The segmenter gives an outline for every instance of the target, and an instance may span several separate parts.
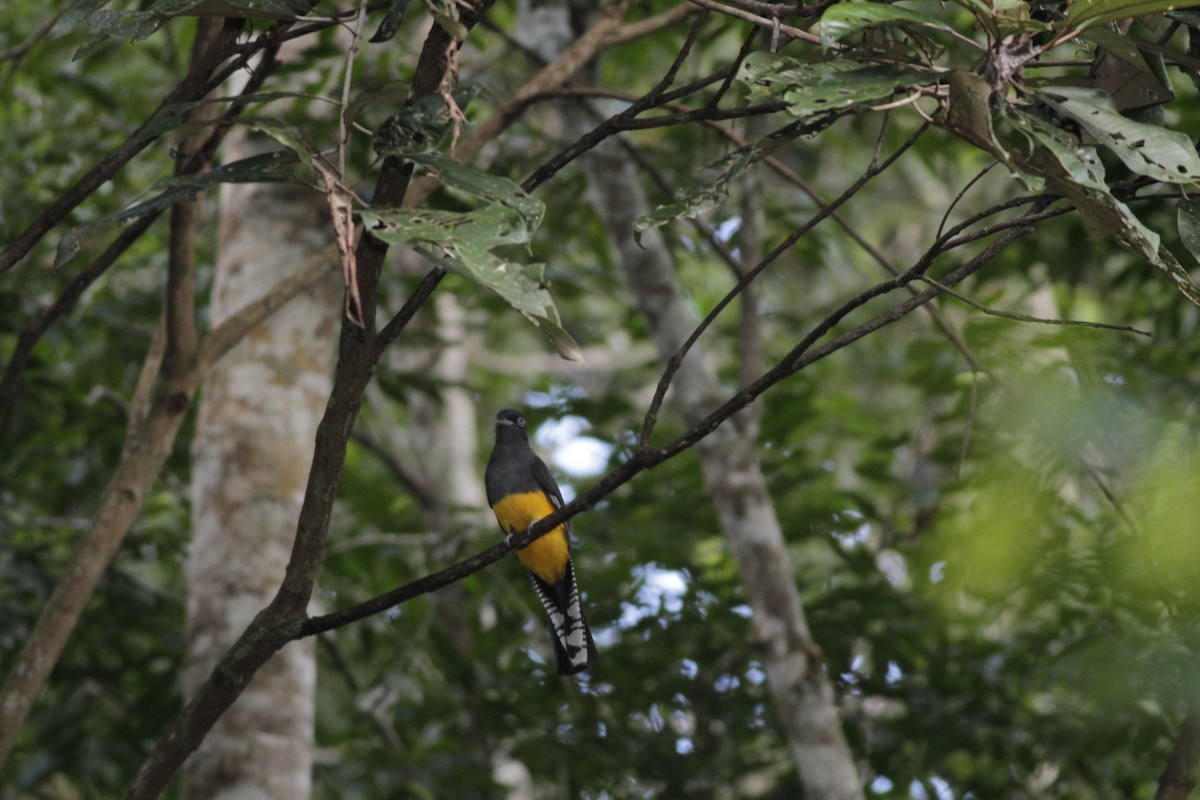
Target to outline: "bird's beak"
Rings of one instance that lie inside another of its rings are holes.
[[[511,420],[505,419],[497,419],[496,425],[501,426],[507,426],[511,427],[516,424]]]

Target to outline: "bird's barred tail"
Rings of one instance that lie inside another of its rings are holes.
[[[573,566],[569,558],[563,579],[551,585],[529,573],[543,605],[550,618],[558,673],[562,675],[571,675],[587,669],[597,660],[597,652],[582,607]]]

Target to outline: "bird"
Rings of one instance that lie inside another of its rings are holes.
[[[548,467],[530,447],[526,420],[518,409],[503,409],[496,415],[495,444],[485,471],[485,487],[488,502],[507,541],[514,533],[526,531],[535,523],[565,505],[560,489]],[[517,551],[518,560],[528,573],[550,620],[558,675],[572,675],[588,669],[597,661],[597,652],[583,610],[570,550],[569,526],[566,522]]]

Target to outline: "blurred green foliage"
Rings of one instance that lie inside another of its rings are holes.
[[[1154,336],[1019,322],[988,315],[947,297],[933,303],[983,372],[921,311],[780,383],[758,403],[760,455],[814,633],[839,692],[848,734],[872,798],[1150,798],[1196,681],[1197,442],[1198,312],[1159,273],[1066,215],[1041,225],[960,290],[993,308],[1138,327]],[[686,453],[624,486],[575,522],[576,564],[602,661],[575,683],[551,675],[539,608],[516,563],[507,559],[456,587],[325,636],[319,646],[317,798],[500,797],[499,777],[531,781],[541,798],[792,798],[796,775],[765,684],[752,621],[693,454]],[[160,310],[165,229],[160,223],[37,346],[12,413],[0,423],[0,664],[9,663],[65,566],[121,448],[127,400]],[[116,797],[177,707],[188,518],[186,429],[175,455],[55,671],[0,782],[0,799]],[[85,30],[45,38],[20,62],[1,63],[0,112],[9,146],[0,151],[0,240],[10,241],[35,213],[142,121],[184,66],[193,20],[176,20],[137,45],[114,39],[72,62]],[[628,453],[659,370],[654,359],[630,357],[618,370],[519,371],[548,350],[540,335],[500,299],[459,277],[448,281],[484,345],[469,380],[485,439],[494,410],[520,402],[535,425],[570,414],[584,418],[617,464]],[[430,537],[422,509],[365,449],[352,445],[316,602],[330,610],[367,598],[492,544],[496,531],[469,526]],[[932,240],[948,207],[950,225],[1022,191],[999,167],[954,200],[990,157],[935,128],[842,209],[851,226],[905,270]],[[587,204],[585,175],[573,164],[537,191],[548,212],[532,243],[568,332],[580,343],[628,355],[647,342],[604,228]],[[768,365],[781,356],[833,308],[886,275],[843,229],[828,220],[788,251],[755,285]],[[829,199],[862,174],[878,141],[888,153],[915,132],[921,118],[901,111],[841,119],[816,138],[793,141],[774,154]],[[52,271],[53,240],[0,282],[0,362],[8,361],[19,325],[42,309],[106,242],[100,234],[69,267]],[[573,139],[561,118],[577,107],[540,103],[496,142],[490,172],[520,180]],[[672,126],[627,137],[676,187],[734,147],[702,126]],[[536,64],[496,31],[477,30],[461,76],[485,87],[468,116],[482,120]],[[621,91],[644,92],[666,69],[684,39],[681,27],[620,46],[601,62],[598,80]],[[709,243],[683,222],[665,229],[699,320],[734,282]],[[355,77],[363,95],[409,79],[426,18],[411,8],[394,42],[368,47]],[[165,138],[80,208],[71,224],[117,212],[173,169]],[[768,247],[816,211],[811,197],[756,166]],[[679,78],[690,81],[732,60],[750,27],[714,15]],[[421,371],[380,370],[382,413],[404,426],[411,391],[437,398],[443,386]],[[338,81],[343,53],[328,31],[279,76],[300,75],[314,94]],[[705,338],[729,393],[737,390],[736,303]],[[322,147],[336,134],[330,106],[304,100],[278,112]],[[0,51],[24,40],[46,11],[28,0],[11,0]],[[1138,204],[1138,215],[1178,252],[1172,202],[1159,196]],[[1175,80],[1177,129],[1196,130],[1195,88]],[[386,303],[398,307],[413,278],[397,268],[385,277]],[[743,199],[736,185],[708,221],[734,223]],[[371,153],[367,140],[350,151],[352,171],[369,185]],[[493,19],[512,35],[526,20],[503,3]],[[460,199],[440,191],[430,206],[461,211]],[[584,489],[592,478],[559,471],[565,488]],[[374,130],[390,110],[372,106],[361,119]],[[655,440],[683,432],[668,412]],[[939,275],[966,259],[955,252],[935,265]],[[891,297],[856,313],[849,325],[892,303]],[[397,346],[430,346],[419,329]],[[210,263],[216,232],[209,231],[200,262]],[[647,179],[653,203],[673,200]],[[732,224],[731,247],[749,246]]]

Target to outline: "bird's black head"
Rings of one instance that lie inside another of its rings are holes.
[[[510,431],[514,432],[518,432],[520,436],[527,436],[526,425],[526,420],[520,411],[516,409],[504,409],[497,414],[496,423],[496,429],[497,435]]]

